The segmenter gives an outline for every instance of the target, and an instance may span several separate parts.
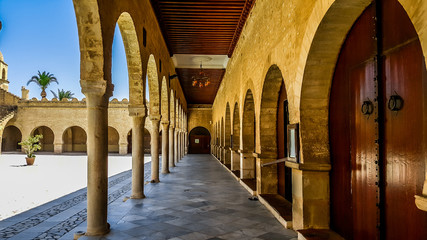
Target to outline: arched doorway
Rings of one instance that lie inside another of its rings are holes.
[[[189,153],[192,154],[209,154],[210,150],[210,143],[211,137],[209,132],[206,128],[202,127],[195,127],[190,131],[189,136],[189,141],[190,139],[189,146]]]
[[[73,126],[66,129],[63,134],[63,141],[64,145],[63,146],[64,152],[85,152],[87,151],[86,140],[87,142],[87,137],[86,133],[83,128],[77,126]]]
[[[251,90],[249,89],[246,94],[244,103],[242,121],[242,130],[241,128],[242,137],[243,157],[241,158],[241,162],[240,177],[244,183],[254,191],[256,191],[256,163],[253,154],[255,151],[256,136],[255,131],[255,107],[253,95]]]
[[[151,136],[149,131],[145,128],[144,129],[144,153],[147,154],[151,154]]]
[[[40,141],[41,145],[41,149],[39,151],[53,152],[54,150],[54,134],[52,130],[49,127],[43,126],[37,128],[33,131],[32,136],[38,135],[42,135],[43,137]]]
[[[119,151],[119,135],[116,129],[112,127],[109,126],[108,129],[108,152],[114,153],[118,153]]]
[[[415,206],[414,195],[420,195],[425,177],[426,140],[425,138],[427,126],[425,117],[427,110],[426,102],[427,96],[427,73],[421,48],[416,31],[406,13],[397,0],[373,1],[375,2],[366,9],[353,26],[346,39],[337,62],[331,89],[329,124],[332,168],[331,175],[331,227],[347,239],[423,239],[427,234],[427,213],[420,210]]]
[[[231,147],[231,121],[230,108],[229,103],[227,103],[226,108],[225,120],[224,127],[224,148],[225,153],[224,162],[225,166],[231,170],[231,156],[229,148]]]
[[[16,127],[11,125],[6,127],[3,132],[2,141],[2,152],[13,151],[21,151],[21,146],[17,144],[22,141],[22,134],[20,130]]]
[[[234,174],[238,177],[240,177],[240,157],[238,153],[238,151],[240,148],[240,126],[239,107],[237,101],[234,106],[233,119],[233,126],[232,147],[233,151],[232,162],[232,170]]]

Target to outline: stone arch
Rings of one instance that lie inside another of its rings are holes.
[[[46,126],[41,126],[34,129],[31,134],[33,136],[38,135],[42,135],[43,137],[44,138],[40,139],[41,147],[40,151],[54,152],[54,137],[55,139],[54,133],[51,128],[50,128]]]
[[[10,126],[5,127],[3,131],[2,140],[2,144],[1,148],[2,152],[7,151],[21,151],[21,146],[17,144],[22,141],[22,135],[21,130],[17,127],[12,125],[8,125]]]
[[[147,65],[147,78],[149,89],[149,107],[150,115],[155,116],[159,116],[160,114],[160,94],[159,83],[158,72],[156,62],[154,56],[151,54],[149,57]]]
[[[240,119],[239,110],[240,112],[239,106],[237,101],[234,106],[233,117],[233,136],[232,149],[236,151],[240,149]]]
[[[73,126],[68,128],[63,132],[63,137],[62,135],[64,145],[63,146],[63,151],[66,152],[86,152],[87,150],[86,141],[87,143],[87,135],[85,131],[82,127],[77,126]]]
[[[117,153],[119,152],[119,135],[118,131],[114,128],[110,126],[108,126],[108,152]]]
[[[317,2],[311,15],[308,22],[311,23],[307,28],[307,33],[302,44],[302,49],[308,49],[301,55],[298,72],[303,76],[297,76],[297,79],[302,79],[300,110],[301,134],[302,147],[301,158],[303,162],[330,163],[329,145],[328,122],[329,94],[333,75],[336,63],[341,47],[344,42],[348,32],[351,28],[356,20],[364,10],[373,1],[369,0],[358,0],[354,1],[346,0],[325,0]],[[426,31],[425,21],[427,13],[425,11],[417,12],[419,8],[412,7],[415,3],[410,0],[398,0],[407,12],[419,36],[422,47],[427,45],[427,39],[423,38]],[[417,3],[423,5],[424,9],[427,7],[427,3]],[[319,67],[320,62],[322,67]]]
[[[225,145],[225,132],[224,117],[221,117],[220,128],[220,144],[223,148]]]
[[[261,97],[260,120],[260,139],[261,153],[264,158],[277,159],[277,120],[278,118],[277,113],[279,96],[283,79],[281,71],[277,65],[272,65],[268,70],[264,81],[262,93]]]
[[[242,122],[241,127],[242,125],[241,132],[241,138],[242,148],[244,152],[253,153],[255,150],[255,107],[254,98],[251,90],[249,88],[246,93],[244,102],[243,113],[241,121]]]
[[[161,110],[162,120],[167,121],[168,121],[170,117],[169,114],[169,102],[168,87],[166,77],[163,77],[162,79],[161,92]]]
[[[170,105],[169,109],[170,115],[169,114],[170,118],[170,127],[175,127],[175,102],[174,98],[175,99],[173,90],[171,88],[170,93],[170,100],[169,98]]]
[[[202,154],[208,154],[210,151],[210,147],[211,135],[209,130],[204,127],[199,126],[194,128],[189,132],[189,153]]]
[[[144,105],[144,88],[143,73],[141,56],[140,51],[139,43],[134,23],[130,14],[124,11],[119,17],[117,21],[122,37],[126,55],[128,69],[129,87],[129,101],[130,105]]]
[[[230,106],[228,102],[227,101],[226,108],[225,118],[224,127],[224,138],[225,156],[224,161],[228,168],[229,167],[231,170],[231,156],[229,148],[230,148],[232,144],[231,141],[231,121]]]
[[[77,23],[79,37],[80,55],[80,70],[81,86],[85,85],[85,81],[101,81],[105,82],[104,77],[104,61],[103,44],[101,24],[97,0],[73,0]]]

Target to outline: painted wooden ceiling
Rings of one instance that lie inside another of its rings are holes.
[[[207,0],[193,1],[171,0],[150,0],[156,13],[156,14],[171,55],[176,54],[215,55],[225,55],[231,57],[241,33],[242,29],[255,0]],[[188,103],[192,104],[203,103],[213,103],[216,94],[220,83],[224,75],[225,69],[208,69],[204,71],[210,76],[211,84],[207,87],[203,88],[193,87],[191,77],[199,71],[198,69],[184,68],[177,68],[177,72]]]

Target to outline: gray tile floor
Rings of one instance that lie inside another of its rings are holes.
[[[220,164],[216,159],[209,155],[186,155],[169,174],[161,175],[161,183],[145,185],[146,198],[139,200],[131,199],[124,201],[125,197],[130,195],[130,184],[131,180],[130,171],[122,173],[110,178],[109,185],[109,204],[108,221],[111,225],[111,233],[102,237],[83,237],[79,239],[110,239],[171,239],[175,240],[210,239],[293,239],[297,237],[296,232],[284,228],[261,203],[249,200],[250,195]],[[0,222],[0,239],[73,239],[73,234],[78,231],[84,231],[86,226],[86,188],[24,213]],[[146,178],[149,178],[149,164],[146,164]]]

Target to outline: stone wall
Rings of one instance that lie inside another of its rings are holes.
[[[188,132],[191,132],[192,129],[196,127],[203,127],[207,129],[210,133],[212,138],[213,134],[213,130],[212,119],[212,110],[211,105],[203,104],[193,104],[188,106]]]
[[[212,108],[213,125],[222,131],[223,125],[222,121],[225,117],[227,103],[231,107],[230,112],[234,113],[234,106],[239,106],[240,127],[244,123],[244,104],[247,91],[252,92],[255,111],[255,154],[257,158],[257,190],[262,192],[266,181],[272,181],[263,172],[262,164],[275,160],[262,149],[271,149],[267,145],[274,143],[274,134],[269,141],[262,137],[261,119],[275,128],[276,119],[273,114],[261,117],[262,111],[269,113],[269,109],[275,109],[272,99],[275,93],[271,90],[267,72],[273,66],[277,67],[281,73],[289,102],[290,123],[300,123],[300,164],[295,165],[292,171],[293,177],[293,225],[295,229],[310,228],[329,228],[329,172],[330,167],[328,125],[329,93],[334,70],[341,46],[349,30],[358,17],[371,2],[370,0],[257,0],[244,27],[239,41],[227,67]],[[399,0],[418,32],[425,58],[427,55],[427,2],[419,0]],[[224,135],[217,130],[215,135],[222,138],[219,142],[224,142]],[[241,136],[239,149],[245,149]],[[244,128],[240,128],[240,136],[244,135]],[[233,124],[233,113],[230,120]],[[233,133],[233,127],[229,130]]]

